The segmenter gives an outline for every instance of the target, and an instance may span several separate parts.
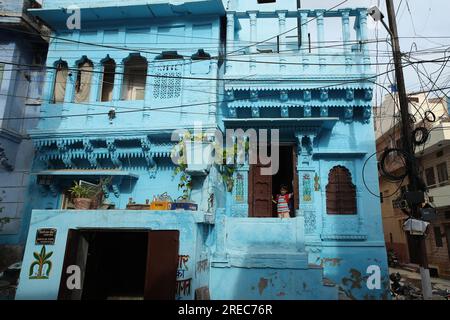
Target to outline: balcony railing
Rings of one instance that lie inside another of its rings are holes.
[[[226,74],[231,77],[240,74],[274,74],[289,74],[314,73],[326,71],[330,73],[370,73],[370,60],[368,52],[367,19],[367,10],[363,8],[357,9],[345,9],[332,11],[314,10],[263,12],[254,11],[242,12],[227,12],[227,49]],[[294,42],[289,39],[294,37],[286,27],[286,20],[298,18],[301,22],[301,43]],[[278,20],[278,27],[274,26],[273,36],[264,34],[264,39],[258,36],[258,27],[263,26],[266,31],[267,26],[274,18]],[[240,32],[244,35],[249,35],[249,39],[235,39],[236,24],[245,25],[249,25],[248,32]],[[333,39],[342,38],[342,41],[326,41],[328,32],[333,34]],[[341,34],[335,34],[341,20]]]

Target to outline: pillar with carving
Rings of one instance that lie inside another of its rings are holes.
[[[320,217],[317,203],[320,202],[320,184],[318,184],[318,169],[317,162],[312,160],[313,156],[314,141],[316,134],[315,132],[309,132],[305,133],[296,133],[298,155],[297,162],[297,170],[299,185],[299,212],[298,214],[304,217],[304,227],[306,239],[312,239],[318,237],[320,225]]]
[[[257,19],[258,11],[250,11],[246,12],[248,13],[250,21],[250,43],[249,52],[252,54],[257,53],[257,48],[256,44],[257,40]]]
[[[351,47],[350,40],[350,10],[348,9],[344,9],[340,11],[342,16],[342,28],[344,47],[346,70],[347,72],[351,71],[352,65]]]
[[[359,22],[360,38],[362,49],[364,68],[364,72],[366,73],[370,71],[370,63],[369,50],[367,40],[368,42],[367,27],[367,10],[365,9],[358,9],[358,11],[359,17],[358,15]]]
[[[322,72],[325,68],[326,59],[324,54],[325,54],[323,47],[327,44],[324,43],[324,10],[316,10],[317,30],[318,47],[319,59],[320,69]]]
[[[229,54],[233,52],[234,51],[235,31],[235,12],[227,12],[227,16],[226,14],[227,19],[226,40],[226,44],[227,48],[226,49],[226,53]],[[227,72],[231,71],[232,65],[231,61],[227,61],[226,64],[226,70]]]
[[[309,51],[308,44],[309,46],[308,39],[308,16],[309,10],[299,10],[298,14],[300,15],[301,24],[302,40],[301,46],[302,60],[303,68],[304,72],[308,67],[309,57],[308,53]]]
[[[89,102],[92,104],[87,104],[87,117],[86,119],[88,123],[92,121],[92,116],[91,114],[95,111],[94,107],[92,103],[95,103],[98,99],[99,95],[100,86],[102,79],[102,73],[103,69],[102,64],[95,64],[94,66],[92,78],[91,83]]]
[[[153,91],[153,79],[150,75],[152,74],[152,69],[154,64],[150,63],[148,63],[147,68],[147,74],[145,88],[144,103],[142,117],[144,122],[145,121],[149,120],[150,116],[150,108]]]
[[[278,37],[279,45],[279,53],[281,53],[281,55],[279,55],[280,59],[280,72],[285,72],[286,66],[285,61],[286,63],[286,60],[283,55],[283,53],[285,53],[287,48],[286,43],[286,37],[285,33],[286,29],[286,17],[287,11],[283,10],[281,11],[277,11],[279,26],[278,35],[279,33],[279,39]]]

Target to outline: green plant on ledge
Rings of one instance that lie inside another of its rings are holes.
[[[239,155],[238,152],[238,145],[236,142],[233,147],[224,149],[222,153],[222,165],[219,166],[219,171],[221,175],[223,181],[228,192],[232,192],[234,187],[234,173],[236,169],[236,166]],[[245,155],[249,149],[249,141],[242,141]]]
[[[90,198],[95,195],[95,191],[93,187],[86,185],[82,185],[78,182],[74,181],[74,186],[72,186],[69,190],[69,191],[74,198]]]
[[[172,158],[177,157],[177,164],[174,170],[174,176],[181,174],[178,188],[183,190],[183,198],[188,200],[192,186],[192,180],[189,174],[186,173],[187,166],[186,153],[186,148],[185,141],[207,142],[208,138],[206,134],[202,134],[192,135],[191,133],[187,132],[177,144],[172,151]],[[232,192],[234,185],[234,174],[238,157],[238,144],[236,143],[230,148],[224,148],[222,152],[222,159],[220,159],[220,155],[216,156],[216,161],[219,160],[218,170],[220,174],[227,191]],[[242,141],[244,152],[247,153],[249,149],[249,141],[247,140]],[[222,146],[217,145],[217,141],[213,144],[214,150],[220,150]]]
[[[178,185],[178,189],[181,189],[183,193],[182,197],[185,201],[189,199],[192,188],[192,179],[190,175],[186,171],[187,167],[186,150],[185,141],[194,141],[201,142],[206,140],[206,134],[201,134],[195,135],[195,136],[188,132],[186,132],[180,140],[175,146],[172,151],[172,158],[177,158],[177,163],[173,173],[174,177],[180,174],[180,179]]]

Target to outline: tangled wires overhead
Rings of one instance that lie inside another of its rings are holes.
[[[380,159],[380,170],[383,176],[392,181],[399,181],[403,180],[407,177],[409,173],[407,163],[410,162],[415,161],[415,156],[410,154],[402,148],[396,148],[388,148],[385,150],[383,152]],[[430,135],[430,130],[424,126],[415,128],[412,133],[412,140],[414,147],[424,145],[427,141]],[[394,173],[389,170],[392,163],[392,158],[400,157],[402,163],[402,167],[406,169],[400,173]],[[425,112],[423,122],[435,122],[436,118],[435,114],[431,111]]]

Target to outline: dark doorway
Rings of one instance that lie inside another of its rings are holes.
[[[130,231],[101,229],[103,230],[70,230],[66,247],[66,252],[60,286],[59,299],[74,300],[127,300],[160,299],[169,300],[175,298],[176,271],[178,259],[178,245],[179,231]],[[81,268],[82,280],[82,290],[68,290],[66,284],[68,275],[65,271],[69,265],[77,265]]]
[[[293,192],[294,196],[290,204],[291,211],[290,216],[295,218],[295,209],[298,208],[298,178],[295,165],[297,162],[295,145],[283,145],[279,147],[279,171],[274,175],[261,175],[261,168],[265,166],[259,164],[251,165],[249,173],[249,217],[278,217],[276,205],[272,201],[272,196],[279,194],[281,184],[287,185],[289,192]]]
[[[146,269],[147,247],[147,233],[143,232],[96,232],[88,235],[89,248],[83,289],[82,300],[131,299],[143,299]]]
[[[289,205],[290,209],[290,216],[295,218],[296,198],[297,194],[298,186],[296,188],[296,181],[294,181],[294,176],[296,179],[296,169],[294,166],[295,155],[294,150],[294,146],[290,145],[286,146],[280,146],[279,156],[280,160],[280,166],[277,174],[272,177],[272,193],[274,196],[280,193],[280,186],[285,185],[288,187],[289,193],[294,192],[294,197],[290,201]],[[273,202],[272,211],[272,215],[277,218],[277,206]]]

